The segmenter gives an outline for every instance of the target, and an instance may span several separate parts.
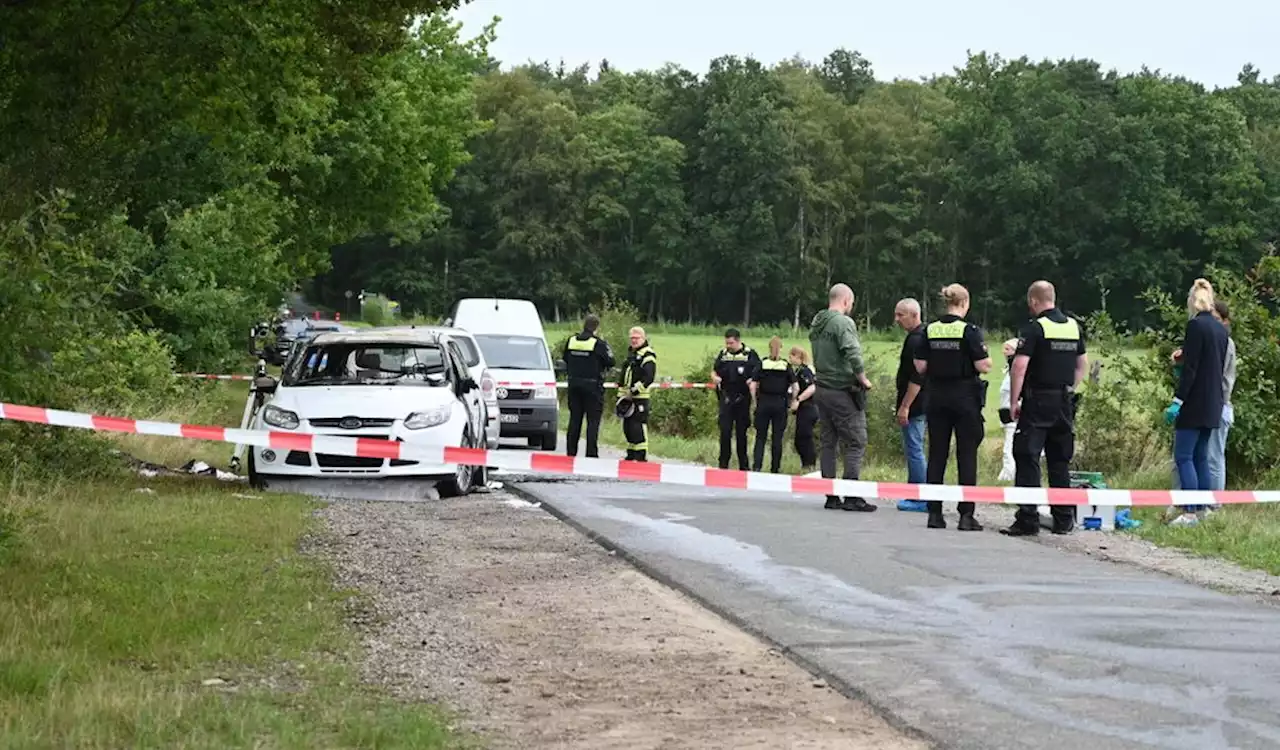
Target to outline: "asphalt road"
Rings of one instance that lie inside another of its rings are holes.
[[[1006,538],[993,531],[966,533],[947,531],[926,531],[923,514],[898,512],[887,504],[874,514],[822,510],[820,498],[734,493],[631,483],[527,481],[514,486],[630,556],[643,567],[795,654],[800,660],[946,748],[1087,748],[1093,750],[1156,748],[1280,748],[1280,609],[1214,592],[1164,576],[1073,555],[1031,541]]]

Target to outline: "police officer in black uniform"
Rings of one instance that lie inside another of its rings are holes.
[[[753,388],[756,392],[755,441],[752,470],[758,472],[762,470],[766,438],[771,433],[771,473],[779,474],[790,402],[795,389],[796,375],[788,360],[781,355],[782,341],[776,336],[769,341],[769,356],[761,360],[760,366],[752,383]]]
[[[617,413],[623,420],[623,430],[627,445],[626,460],[647,462],[647,426],[650,410],[650,390],[656,378],[656,353],[650,345],[643,328],[633,327],[629,333],[629,353],[623,367]]]
[[[596,335],[601,321],[595,314],[588,314],[584,320],[583,331],[567,340],[562,354],[567,370],[567,402],[570,416],[567,431],[567,456],[576,456],[583,417],[586,417],[586,457],[599,457],[598,442],[599,429],[604,405],[604,389],[605,373],[616,364],[609,343]]]
[[[987,385],[980,375],[989,371],[992,364],[980,327],[963,319],[969,308],[970,297],[966,288],[958,284],[952,284],[942,289],[941,296],[948,312],[926,327],[915,362],[916,369],[927,376],[930,396],[926,409],[928,437],[927,484],[943,484],[952,434],[956,437],[956,454],[959,485],[976,487],[978,449],[985,435],[983,411]],[[960,531],[982,531],[974,515],[974,502],[958,502]],[[928,528],[941,529],[946,528],[941,501],[928,501]]]
[[[719,415],[720,443],[719,468],[726,469],[730,466],[731,442],[736,436],[739,470],[748,471],[747,432],[750,420],[751,399],[753,390],[750,384],[760,367],[760,358],[752,349],[742,344],[740,332],[730,327],[725,333],[725,346],[715,359],[712,376],[720,401]]]
[[[1033,319],[1021,329],[1011,371],[1011,415],[1017,424],[1013,442],[1016,487],[1041,487],[1040,460],[1042,450],[1046,461],[1049,487],[1070,488],[1069,466],[1074,452],[1074,428],[1076,392],[1088,368],[1084,333],[1078,321],[1069,317],[1057,308],[1055,289],[1051,283],[1041,280],[1030,285],[1027,300]],[[1011,536],[1031,536],[1039,533],[1039,513],[1036,505],[1020,505],[1013,524],[1001,532]],[[1053,534],[1068,534],[1074,527],[1075,507],[1071,505],[1052,505]]]

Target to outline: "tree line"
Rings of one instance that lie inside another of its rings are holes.
[[[156,386],[137,372],[226,367],[245,355],[248,327],[278,305],[286,289],[328,267],[330,246],[381,232],[418,238],[440,209],[437,196],[467,157],[465,145],[479,129],[471,81],[487,67],[491,29],[465,40],[446,14],[458,0],[391,0],[376,3],[300,0],[271,3],[153,3],[64,0],[0,3],[0,268],[0,310],[0,397],[45,404],[95,394],[85,381],[113,372],[111,388]]]
[[[627,74],[601,62],[597,70],[529,64],[502,72],[494,60],[475,82],[476,106],[484,127],[467,141],[468,159],[442,194],[443,213],[419,241],[374,234],[332,249],[332,269],[315,280],[316,293],[335,304],[351,284],[375,288],[424,313],[437,314],[457,296],[494,294],[532,297],[550,318],[570,317],[605,296],[626,298],[652,320],[804,324],[832,281],[849,281],[859,295],[857,315],[872,325],[889,324],[896,299],[911,294],[931,306],[941,285],[958,280],[975,293],[972,316],[987,326],[1007,326],[1025,317],[1025,289],[1035,278],[1051,278],[1072,313],[1100,312],[1133,327],[1156,319],[1140,298],[1147,288],[1182,289],[1208,264],[1244,272],[1280,233],[1280,77],[1267,81],[1250,65],[1242,69],[1237,86],[1211,91],[1189,79],[1147,71],[1122,76],[1086,59],[1036,62],[976,53],[953,72],[921,81],[877,81],[870,60],[842,48],[816,64],[797,59],[769,67],[750,58],[720,57],[700,76],[675,65]]]

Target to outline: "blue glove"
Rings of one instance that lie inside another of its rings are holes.
[[[1173,424],[1176,420],[1180,413],[1182,402],[1180,399],[1175,398],[1172,403],[1164,412],[1164,417],[1167,424]]]

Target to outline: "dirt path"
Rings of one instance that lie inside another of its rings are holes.
[[[480,732],[491,748],[774,748],[902,750],[927,746],[896,731],[864,705],[845,698],[764,645],[678,593],[657,584],[541,510],[501,492],[456,501],[417,503],[338,502],[320,511],[335,534],[326,551],[335,562],[340,583],[363,591],[370,610],[357,617],[369,654],[365,676],[406,698],[443,703],[460,711],[462,727]]]

